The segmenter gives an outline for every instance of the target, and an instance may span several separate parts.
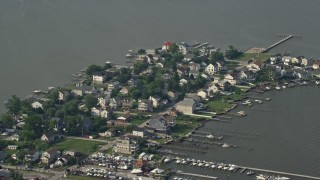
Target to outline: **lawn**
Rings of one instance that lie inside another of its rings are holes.
[[[69,139],[68,139],[63,140],[63,141],[53,145],[52,147],[59,149],[74,150],[80,152],[84,154],[88,154],[92,153],[96,151],[99,144],[100,145],[104,143],[100,142],[99,142],[87,140]]]
[[[67,175],[67,179],[71,179],[82,180],[96,180],[101,178],[96,177],[82,176],[73,175],[69,175],[68,177]]]
[[[183,116],[176,119],[177,126],[176,124],[176,126],[172,128],[172,133],[173,137],[183,137],[189,133],[195,128],[197,127],[199,123],[197,122],[201,119],[187,116]]]
[[[226,109],[228,109],[232,107],[233,106],[232,104],[228,102],[224,102],[220,100],[215,100],[217,101],[212,101],[208,102],[208,110],[213,111],[217,113],[221,113],[226,112]]]
[[[132,122],[131,120],[132,125],[137,126],[145,122],[148,118],[149,117],[133,117]]]
[[[270,54],[262,53],[242,53],[244,54],[240,56],[237,60],[243,61],[247,61],[254,58],[254,59],[259,60],[265,61],[270,58],[271,55]]]
[[[230,95],[228,95],[223,97],[223,99],[227,100],[236,101],[242,100],[245,96],[241,94],[238,94],[234,93]]]

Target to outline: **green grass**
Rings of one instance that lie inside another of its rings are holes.
[[[188,116],[185,116],[181,118],[177,118],[176,122],[177,124],[176,126],[172,128],[172,136],[175,137],[183,137],[189,133],[195,128],[198,126],[198,122],[196,122],[200,119],[193,118]]]
[[[148,118],[148,117],[139,118],[135,117],[133,117],[132,122],[131,120],[132,125],[137,126],[145,122]]]
[[[270,58],[271,55],[270,54],[260,53],[243,53],[237,60],[243,61],[247,61],[253,58],[257,60],[260,60],[265,61]]]
[[[88,154],[92,153],[96,151],[96,147],[104,143],[100,142],[86,140],[70,139],[69,139],[67,139],[59,143],[53,145],[52,147],[59,149],[72,150],[74,150],[80,152],[84,154]]]
[[[226,100],[237,101],[242,100],[244,97],[244,95],[240,94],[233,93],[233,94],[226,96],[225,96],[222,98]]]
[[[224,102],[219,100],[215,101],[211,101],[207,104],[208,106],[208,110],[213,111],[218,113],[222,113],[227,111],[225,110],[228,109],[232,107],[233,106],[232,104],[228,102]]]
[[[232,70],[238,67],[240,63],[238,62],[231,62],[227,61],[226,64],[226,66],[228,70]]]

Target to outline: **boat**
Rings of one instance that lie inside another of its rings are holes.
[[[214,168],[212,169],[216,168],[216,165],[213,164],[210,168]]]
[[[262,104],[264,102],[261,100],[255,100],[255,102],[259,103],[257,104]]]
[[[206,136],[207,138],[212,139],[215,137],[211,134],[210,134]]]
[[[249,171],[245,174],[249,176],[255,174],[255,172],[251,171]]]
[[[271,100],[271,98],[267,98],[264,100],[269,101]]]
[[[291,178],[286,177],[282,177],[278,176],[279,177],[275,177],[274,180],[289,180]]]
[[[246,105],[251,104],[251,101],[249,100],[247,100],[241,104]]]
[[[282,88],[280,86],[276,86],[275,89],[280,90]]]
[[[169,158],[167,158],[163,160],[165,161],[163,162],[167,163],[171,161],[171,159]]]
[[[223,148],[227,148],[231,146],[230,145],[226,143],[225,142],[222,146]]]
[[[238,111],[237,114],[241,116],[246,116],[246,112],[244,111]]]
[[[37,93],[35,94],[40,93],[43,91],[41,90],[37,90],[37,89],[33,91],[33,93]]]
[[[265,89],[266,90],[270,90],[270,87],[266,86]]]
[[[223,167],[223,170],[228,170],[229,168],[230,167],[227,166]]]
[[[289,82],[288,87],[294,87],[296,85],[294,83],[290,83]]]
[[[320,81],[315,81],[316,85],[319,85],[320,83]]]
[[[286,89],[286,86],[284,85],[281,87],[284,89]]]
[[[197,164],[198,167],[202,167],[203,165],[203,163],[201,163]]]
[[[174,163],[179,164],[182,162],[179,160],[180,159],[176,160],[176,162]]]
[[[208,163],[203,166],[208,167],[211,165]]]

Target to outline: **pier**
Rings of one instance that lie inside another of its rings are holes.
[[[268,52],[268,51],[277,46],[285,42],[294,37],[294,35],[289,35],[287,36],[283,39],[271,45],[262,51],[262,53]]]
[[[309,179],[320,180],[320,177],[309,176],[307,175],[303,175],[291,173],[278,171],[270,170],[256,168],[248,167],[239,166],[239,168],[247,169],[257,171],[268,173],[273,173],[283,175],[295,177],[305,178]]]
[[[217,177],[204,175],[190,173],[178,172],[175,173],[177,174],[184,175],[198,177],[212,179],[219,179]]]

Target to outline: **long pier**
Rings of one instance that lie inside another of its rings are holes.
[[[320,180],[320,177],[317,177],[305,175],[297,174],[285,172],[283,172],[271,170],[262,169],[249,167],[239,166],[240,168],[252,170],[257,171],[268,173],[272,173],[284,175],[289,176],[304,178],[318,180]]]
[[[198,174],[188,173],[180,172],[176,172],[176,174],[187,175],[188,176],[192,176],[204,178],[213,179],[218,179],[218,177],[204,175]]]
[[[287,37],[271,45],[262,51],[262,53],[264,53],[281,44],[282,43],[283,43],[294,37],[294,35],[288,35]]]

